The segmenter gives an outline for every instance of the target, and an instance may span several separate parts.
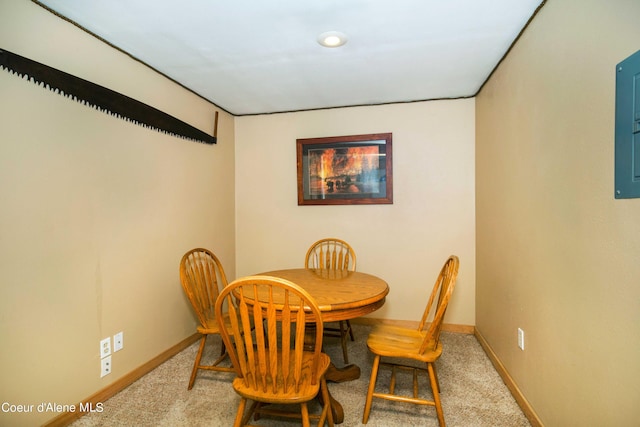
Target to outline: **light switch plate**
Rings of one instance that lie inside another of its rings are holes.
[[[111,353],[111,346],[110,337],[109,337],[100,341],[100,358],[103,358],[110,355]]]
[[[123,347],[123,332],[119,332],[113,336],[113,351],[116,352],[122,349]]]

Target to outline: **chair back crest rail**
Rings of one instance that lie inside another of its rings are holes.
[[[348,270],[355,271],[356,267],[356,257],[355,252],[351,246],[343,240],[334,238],[326,238],[315,242],[309,249],[305,257],[305,266],[308,268],[314,268],[332,270]]]

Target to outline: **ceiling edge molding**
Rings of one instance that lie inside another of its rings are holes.
[[[527,29],[534,18],[546,4],[548,0],[542,0],[542,1],[533,13],[511,44],[502,57],[497,63],[477,91],[473,96],[474,97],[478,96],[484,87],[491,78],[496,71],[509,54],[513,48]]]
[[[57,17],[71,24],[105,44],[148,68],[179,86],[209,103],[215,108],[217,108],[233,116],[236,116],[234,114],[207,98],[182,84],[143,61],[87,29],[76,22],[66,17],[61,15],[37,0],[30,0],[35,4],[46,10]]]

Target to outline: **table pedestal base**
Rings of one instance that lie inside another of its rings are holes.
[[[355,380],[359,378],[361,374],[360,368],[354,364],[348,365],[341,368],[336,367],[333,362],[331,362],[325,374],[326,381],[338,383]],[[332,396],[329,389],[329,398],[331,401],[331,405],[334,423],[337,424],[341,424],[344,420],[344,411],[342,405],[336,400]],[[313,352],[314,346],[313,339],[315,336],[315,329],[308,326],[308,330],[305,336],[305,349]],[[323,403],[321,394],[319,394],[318,397],[322,405]]]
[[[334,382],[338,383],[347,381],[351,381],[359,378],[361,373],[360,368],[356,365],[348,365],[342,368],[337,368],[332,362],[325,374],[325,379],[329,382]],[[329,398],[331,401],[331,407],[333,418],[335,424],[341,424],[344,420],[344,411],[342,406],[338,401],[334,399],[329,390]],[[317,396],[321,404],[324,404],[321,393]]]
[[[331,363],[325,375],[326,380],[332,382],[339,383],[347,381],[352,381],[360,378],[361,372],[360,368],[356,365],[353,364],[345,366],[342,368],[338,368],[332,363]]]

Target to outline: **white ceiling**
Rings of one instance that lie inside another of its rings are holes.
[[[44,5],[231,113],[241,115],[474,96],[540,5],[542,0],[179,0],[38,0]],[[324,48],[317,43],[318,34],[326,31],[339,31],[347,34],[348,42],[340,48]]]

